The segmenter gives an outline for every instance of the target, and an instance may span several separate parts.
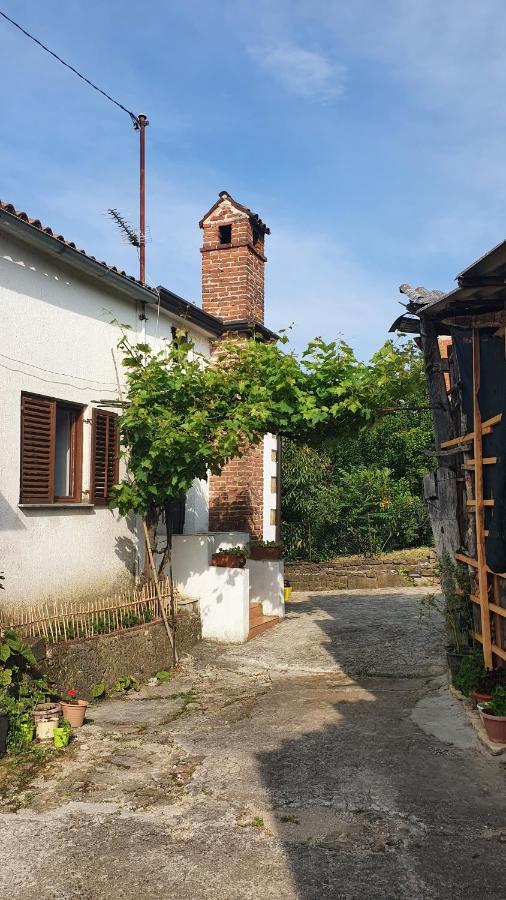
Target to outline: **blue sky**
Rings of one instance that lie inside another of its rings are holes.
[[[456,273],[505,236],[506,164],[505,64],[506,14],[502,0],[335,0],[184,0],[154,0],[138,5],[127,0],[46,2],[2,0],[0,7],[132,110],[149,114],[148,145],[148,277],[193,300],[200,301],[200,218],[223,188],[261,215],[273,231],[267,247],[267,324],[276,329],[294,322],[293,339],[297,346],[316,334],[344,337],[364,359],[382,344],[391,321],[400,312],[398,286],[404,282],[448,290]],[[0,20],[2,134],[0,196],[42,220],[95,255],[137,273],[135,252],[122,242],[104,210],[116,206],[132,221],[137,215],[137,139],[127,116],[92,91],[9,25]]]

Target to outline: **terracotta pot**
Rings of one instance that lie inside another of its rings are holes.
[[[506,743],[506,716],[494,716],[487,713],[486,708],[479,707],[480,713],[487,735],[492,742],[501,743]]]
[[[476,691],[472,691],[470,695],[473,700],[474,700],[476,704],[481,703],[488,702],[492,699],[492,695],[484,692]]]
[[[282,559],[282,547],[270,546],[272,547],[256,546],[252,545],[250,548],[249,558],[256,561],[265,560],[270,560],[277,561]]]
[[[246,558],[235,556],[234,554],[222,553],[217,553],[212,555],[212,565],[218,567],[226,567],[243,568],[246,563]]]
[[[77,728],[82,726],[84,722],[88,702],[83,700],[78,700],[76,703],[72,704],[62,701],[61,706],[63,718],[74,728]]]
[[[32,711],[32,716],[36,724],[41,721],[54,719],[59,717],[61,710],[61,706],[59,702],[39,703]]]

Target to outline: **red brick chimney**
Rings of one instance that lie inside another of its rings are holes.
[[[228,322],[238,324],[237,333],[248,323],[264,324],[264,237],[271,232],[258,216],[232,198],[226,191],[222,191],[217,201],[199,222],[203,230],[202,263],[202,305],[204,310]],[[263,538],[266,533],[265,522],[273,515],[269,509],[264,516],[264,441],[243,457],[229,462],[219,477],[211,475],[209,503],[209,531],[247,531],[255,538]],[[265,477],[270,481],[270,473],[265,472]]]
[[[264,324],[264,267],[266,260],[264,253],[264,237],[271,232],[258,216],[232,198],[226,191],[221,191],[218,200],[199,223],[203,230],[202,263],[202,303],[204,310],[227,321],[239,320]]]

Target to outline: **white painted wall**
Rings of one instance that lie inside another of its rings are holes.
[[[211,558],[214,553],[221,549],[234,546],[246,546],[249,540],[249,535],[244,532],[210,532],[212,533],[189,535],[173,535],[173,570],[175,583],[179,591],[186,597],[200,599],[208,594],[209,586],[208,579],[216,567],[211,567]]]
[[[277,461],[273,459],[273,455],[278,452],[278,441],[276,435],[268,434],[264,437],[263,458],[264,481],[263,490],[263,540],[268,541],[272,541],[276,540],[276,524],[271,522],[271,511],[277,511],[279,499],[279,485],[276,493],[272,489],[272,478],[277,478],[278,472],[278,465]]]
[[[231,568],[221,568],[211,565],[211,555],[221,549],[234,546],[246,546],[249,540],[249,534],[242,532],[215,532],[206,534],[186,535],[174,535],[173,540],[173,569],[175,584],[183,596],[198,599],[201,618],[203,638],[233,643],[241,643],[247,640],[249,628],[249,573],[247,569]]]
[[[90,491],[91,410],[100,400],[117,398],[116,378],[111,350],[116,347],[120,332],[113,320],[131,325],[132,333],[157,348],[163,339],[171,338],[171,325],[189,325],[161,311],[157,321],[156,307],[146,307],[147,322],[140,323],[135,302],[71,269],[64,261],[44,254],[0,232],[0,568],[6,571],[4,602],[33,604],[61,596],[71,599],[120,588],[130,583],[138,554],[138,523],[122,519],[106,508],[87,508],[19,509],[20,419],[21,391],[25,391],[84,405],[83,448],[83,491]],[[207,485],[198,482],[189,493],[187,530],[207,530]],[[199,351],[209,356],[209,342],[206,336],[192,328],[192,335]]]
[[[249,625],[249,573],[247,569],[233,568],[221,568],[210,566],[207,581],[207,588],[199,603],[203,638],[228,643],[243,643],[248,639]]]
[[[284,590],[284,561],[256,560],[247,560],[246,567],[250,574],[250,602],[261,602],[263,614],[269,616],[277,616],[281,618],[285,617]]]

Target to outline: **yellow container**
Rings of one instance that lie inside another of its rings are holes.
[[[285,601],[289,601],[291,597],[292,591],[292,587],[284,587],[284,599]]]

